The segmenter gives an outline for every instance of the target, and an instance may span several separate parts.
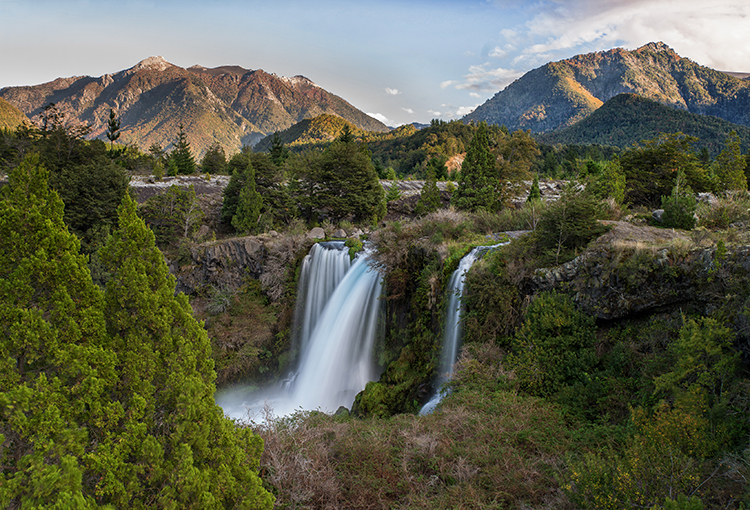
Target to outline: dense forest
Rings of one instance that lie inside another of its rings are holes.
[[[154,145],[147,152],[117,143],[118,122],[113,113],[105,141],[85,139],[88,127],[70,124],[50,105],[38,125],[0,131],[0,168],[9,175],[0,195],[0,324],[4,337],[0,378],[0,503],[9,508],[479,508],[743,508],[750,504],[750,377],[750,205],[747,156],[736,133],[727,134],[715,156],[697,148],[696,137],[666,132],[628,147],[541,145],[528,133],[485,124],[433,121],[430,127],[374,136],[343,124],[329,140],[295,147],[277,133],[262,153],[248,148],[228,156],[217,144],[197,162],[180,129],[169,153]],[[247,422],[230,421],[213,401],[217,381],[252,380],[260,384],[282,377],[292,358],[291,328],[299,264],[312,243],[304,234],[312,227],[344,232],[353,254],[367,244],[384,285],[385,333],[377,355],[383,374],[359,393],[348,412],[332,415],[311,411]],[[174,272],[187,265],[202,225],[218,240],[275,232],[276,247],[261,278],[247,276],[233,288],[205,287],[190,296],[175,291]],[[416,414],[435,388],[447,279],[471,248],[508,235],[512,241],[489,252],[468,272],[463,297],[463,349],[442,403],[427,417]],[[173,186],[137,205],[127,182],[136,173],[158,180],[170,175],[230,175],[219,211],[205,211],[194,189]],[[426,180],[409,214],[387,216],[400,197],[379,184],[385,178]],[[561,195],[554,201],[540,191],[540,181],[561,180]],[[243,346],[245,330],[266,332],[257,345]],[[450,180],[448,208],[435,183]]]

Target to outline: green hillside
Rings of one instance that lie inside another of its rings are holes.
[[[0,129],[14,129],[20,125],[28,122],[28,118],[18,109],[0,97]]]
[[[323,114],[313,118],[305,119],[282,131],[278,132],[282,142],[294,150],[308,148],[333,141],[343,130],[344,126],[348,126],[352,133],[359,138],[365,136],[367,132],[358,128],[343,118],[329,114]],[[255,152],[263,152],[271,148],[273,135],[269,135],[257,143],[254,147]]]
[[[697,137],[696,149],[706,148],[712,156],[718,154],[731,131],[736,131],[741,140],[743,152],[747,152],[750,145],[750,128],[729,122],[716,117],[696,114],[677,108],[673,108],[635,94],[621,94],[611,99],[589,116],[570,126],[553,132],[536,135],[537,140],[550,145],[559,144],[577,145],[590,144],[606,145],[625,148],[643,140],[651,139],[662,133],[674,133],[678,132]]]

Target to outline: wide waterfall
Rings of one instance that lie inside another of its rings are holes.
[[[473,264],[488,251],[507,243],[502,243],[491,246],[477,246],[461,259],[457,268],[452,274],[447,287],[447,297],[448,301],[446,313],[440,362],[437,376],[434,384],[437,388],[437,392],[420,410],[421,415],[430,414],[442,399],[444,391],[442,387],[451,378],[462,338],[462,322],[461,318],[462,308],[461,302],[466,274]]]
[[[333,412],[341,406],[350,407],[357,393],[365,388],[366,383],[377,378],[378,374],[373,358],[373,346],[382,333],[380,296],[381,292],[380,275],[369,266],[366,255],[359,256],[351,264],[348,252],[341,242],[315,244],[304,261],[300,278],[294,329],[295,346],[300,351],[298,369],[282,384],[256,391],[242,385],[217,391],[216,401],[230,417],[242,419],[260,412],[268,404],[276,416],[284,416],[301,409]]]

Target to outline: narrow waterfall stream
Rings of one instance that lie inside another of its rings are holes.
[[[251,418],[269,404],[275,416],[284,416],[301,409],[334,412],[341,406],[350,407],[357,393],[378,376],[372,354],[374,344],[382,333],[380,296],[381,286],[379,273],[370,268],[366,255],[358,256],[352,264],[343,242],[317,243],[305,259],[300,277],[297,308],[295,315],[294,342],[300,353],[298,367],[285,383],[258,390],[242,384],[216,392],[216,401],[230,417],[241,419]]]
[[[447,287],[447,296],[448,302],[447,306],[440,362],[436,379],[433,386],[437,388],[435,395],[422,407],[419,414],[423,415],[431,413],[444,396],[444,391],[442,387],[451,378],[461,342],[463,326],[461,318],[462,308],[461,302],[466,274],[473,264],[488,251],[503,245],[507,243],[501,243],[491,246],[477,246],[461,259],[457,268],[452,274]]]

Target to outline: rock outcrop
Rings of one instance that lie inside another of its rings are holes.
[[[604,320],[619,319],[672,306],[683,306],[687,309],[696,309],[705,314],[729,303],[728,298],[734,294],[733,288],[746,282],[750,273],[750,246],[736,246],[725,248],[696,246],[682,234],[673,230],[630,226],[619,221],[614,230],[601,238],[589,249],[570,262],[555,267],[538,269],[531,278],[527,292],[558,289],[570,292],[576,303],[585,313]],[[622,236],[640,230],[641,240],[636,240]]]

